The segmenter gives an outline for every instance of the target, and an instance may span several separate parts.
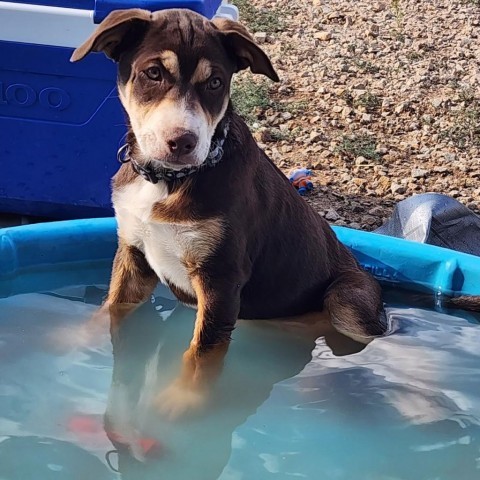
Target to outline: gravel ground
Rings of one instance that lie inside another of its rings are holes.
[[[371,230],[381,225],[390,214],[395,203],[416,193],[439,192],[451,195],[478,213],[480,206],[480,51],[479,47],[480,19],[480,1],[414,0],[369,1],[352,0],[237,0],[242,20],[269,55],[281,78],[279,84],[255,79],[249,74],[242,75],[237,82],[238,107],[246,116],[260,145],[285,173],[297,165],[313,168],[315,190],[305,198],[322,215],[335,224]]]

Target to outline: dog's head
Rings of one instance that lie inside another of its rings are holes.
[[[265,75],[277,82],[278,77],[265,53],[257,46],[245,28],[236,22],[224,19],[209,20],[189,10],[165,10],[153,13],[145,10],[132,9],[112,12],[99,26],[89,39],[72,54],[72,61],[79,61],[92,51],[102,51],[118,64],[118,83],[120,98],[129,117],[131,126],[138,144],[140,161],[158,161],[163,166],[175,169],[181,169],[188,165],[199,165],[205,162],[216,127],[225,114],[229,101],[229,94],[232,75],[238,71],[250,67],[252,72]]]

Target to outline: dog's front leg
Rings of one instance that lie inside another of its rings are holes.
[[[215,279],[207,275],[198,275],[191,280],[197,299],[197,313],[193,336],[189,348],[183,355],[182,370],[178,379],[159,395],[157,402],[159,410],[171,418],[175,418],[186,413],[198,411],[206,405],[212,386],[222,370],[224,358],[227,352],[231,337],[240,310],[240,283],[230,281],[224,277]]]
[[[107,298],[102,308],[104,311],[108,308],[111,324],[111,328],[115,328],[123,318],[136,308],[137,306],[146,301],[153,291],[158,282],[158,277],[148,263],[142,251],[136,247],[125,243],[122,239],[119,239],[119,245],[114,259],[111,280]]]

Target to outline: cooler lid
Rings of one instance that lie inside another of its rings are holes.
[[[58,7],[77,9],[90,10],[94,9],[95,0],[14,0],[10,3],[27,4]]]
[[[99,23],[113,10],[133,8],[140,8],[153,11],[170,8],[186,8],[197,12],[209,18],[213,17],[221,3],[221,0],[16,0],[11,3],[36,5],[93,11],[94,22]]]
[[[121,9],[136,8],[140,8],[152,11],[173,8],[184,8],[192,10],[209,18],[213,17],[221,3],[221,0],[135,0],[95,0],[94,13],[94,19],[95,23],[99,23],[112,11]]]
[[[133,8],[141,8],[153,11],[170,8],[186,8],[197,12],[208,18],[212,18],[216,15],[225,16],[236,19],[238,15],[236,8],[229,4],[222,5],[222,0],[53,0],[17,0],[13,2],[7,2],[0,0],[0,41],[7,41],[45,45],[72,47],[76,47],[85,41],[95,28],[95,23],[99,23],[113,10]]]

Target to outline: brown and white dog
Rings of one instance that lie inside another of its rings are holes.
[[[197,407],[205,401],[210,382],[219,374],[237,319],[266,319],[297,316],[326,309],[336,330],[366,343],[374,336],[382,335],[388,330],[379,285],[371,276],[361,269],[352,255],[338,240],[326,221],[313,211],[291,186],[286,178],[256,144],[244,121],[233,111],[229,97],[232,74],[247,68],[278,82],[278,77],[268,58],[240,23],[224,19],[210,21],[188,10],[165,10],[154,13],[138,9],[112,12],[86,42],[73,53],[72,61],[80,60],[92,51],[102,51],[118,64],[118,89],[130,126],[123,158],[124,163],[113,181],[113,200],[118,226],[119,245],[114,263],[110,288],[106,302],[115,324],[132,308],[149,298],[159,280],[167,284],[180,301],[198,309],[191,345],[184,355],[182,374],[162,398],[162,408],[167,412],[179,413]]]

